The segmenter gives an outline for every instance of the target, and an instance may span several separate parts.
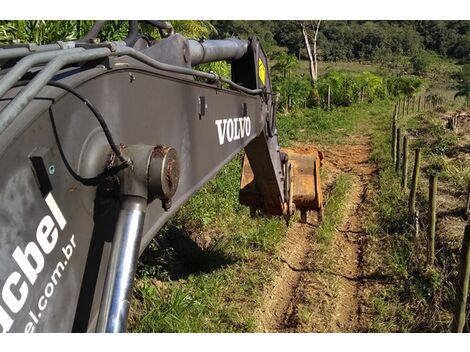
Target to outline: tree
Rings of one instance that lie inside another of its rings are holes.
[[[283,78],[285,78],[289,77],[292,70],[297,66],[298,62],[295,56],[287,53],[285,51],[281,51],[276,54],[275,58],[274,58],[276,63],[272,67],[274,71],[278,71],[282,74]]]
[[[318,72],[317,49],[317,41],[321,20],[316,21],[316,25],[314,21],[310,21],[307,23],[304,21],[297,21],[301,29],[305,44],[309,60],[310,77],[314,86],[318,78]],[[313,46],[313,52],[310,44],[311,39]],[[309,33],[308,28],[313,32]]]
[[[468,107],[470,102],[470,64],[466,64],[462,66],[462,71],[459,75],[459,84],[457,87],[458,90],[454,97],[455,98],[460,97],[464,97],[465,99],[465,103],[466,107]]]

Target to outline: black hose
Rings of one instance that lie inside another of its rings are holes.
[[[138,39],[140,35],[139,33],[138,26],[138,21],[136,20],[133,20],[129,21],[129,29],[127,37],[124,40],[127,46],[131,46],[132,47]]]
[[[59,152],[66,168],[74,179],[86,186],[96,186],[108,177],[113,176],[121,170],[130,166],[132,162],[129,158],[125,157],[119,147],[115,143],[111,133],[104,119],[99,111],[88,99],[84,97],[74,89],[60,82],[54,81],[50,81],[45,85],[65,90],[73,95],[83,102],[88,107],[95,117],[103,131],[110,147],[121,162],[121,164],[112,167],[91,178],[85,178],[79,175],[73,170],[68,161],[63,150],[58,134],[53,116],[52,107],[49,107],[49,114],[57,146],[58,146]],[[22,83],[15,84],[14,87],[25,86],[28,82],[20,82]]]
[[[169,22],[160,21],[156,20],[146,20],[142,21],[144,22],[158,28],[159,32],[161,37],[164,38],[168,37],[170,35],[174,34],[174,30],[172,26]],[[170,33],[165,33],[164,30],[168,30],[169,32]]]
[[[90,178],[86,178],[79,175],[75,172],[69,163],[66,157],[60,140],[58,134],[57,129],[53,115],[52,106],[49,109],[49,116],[50,118],[54,136],[60,154],[66,168],[73,178],[82,184],[86,186],[96,186],[103,182],[107,178],[115,175],[121,170],[128,167],[129,165],[125,163],[120,164],[112,167],[102,172],[95,176]]]
[[[102,129],[104,133],[111,148],[116,155],[122,163],[130,164],[129,159],[124,156],[117,145],[115,143],[107,125],[103,118],[101,114],[88,99],[79,94],[76,90],[60,82],[55,81],[51,81],[46,84],[50,86],[62,89],[70,93],[82,101],[89,108],[96,118]]]
[[[103,27],[108,21],[109,20],[97,20],[87,34],[78,41],[83,42],[89,42],[91,39],[96,38],[97,38]]]

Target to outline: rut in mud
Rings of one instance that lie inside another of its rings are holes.
[[[369,281],[364,272],[364,253],[368,240],[364,228],[365,217],[373,191],[371,183],[377,168],[369,162],[371,150],[369,138],[360,136],[352,137],[350,143],[334,146],[325,146],[321,148],[325,155],[325,162],[324,166],[327,170],[327,176],[323,183],[326,198],[331,187],[340,172],[346,172],[352,176],[352,186],[347,201],[347,207],[343,221],[337,228],[331,246],[331,255],[335,264],[331,270],[326,270],[310,259],[315,250],[314,240],[318,222],[314,213],[309,213],[306,224],[297,223],[293,224],[279,253],[279,259],[282,264],[273,286],[268,292],[260,321],[262,330],[268,332],[320,331],[331,332],[355,332],[364,331],[368,313],[365,297],[368,290]],[[309,320],[309,326],[299,324],[299,308],[309,300],[307,296],[318,297],[318,301],[310,300],[310,305],[319,305],[312,309],[319,313]],[[334,290],[328,287],[327,281],[333,282]]]

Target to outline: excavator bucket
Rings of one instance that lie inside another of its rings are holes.
[[[322,165],[323,155],[321,151],[315,150],[301,151],[303,150],[282,149],[283,156],[284,192],[285,200],[283,210],[284,216],[289,217],[293,214],[295,210],[299,210],[301,215],[301,221],[306,223],[307,217],[307,212],[314,210],[318,212],[318,219],[321,220],[323,213],[323,197],[320,178],[320,170]],[[239,196],[240,203],[250,207],[251,213],[255,215],[257,208],[269,214],[269,210],[264,206],[262,197],[257,188],[255,176],[246,155],[243,160],[242,172]]]

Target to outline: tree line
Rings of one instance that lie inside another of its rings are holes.
[[[458,60],[462,63],[470,63],[470,21],[322,21],[318,36],[319,48],[318,52],[320,60],[327,61],[361,60],[370,61],[391,61],[403,59],[403,57],[413,58],[419,55],[425,50],[441,56]],[[217,32],[217,36],[222,37],[233,35],[245,37],[255,34],[261,41],[264,47],[269,50],[277,45],[287,47],[290,53],[300,58],[307,58],[302,32],[295,21],[265,21],[211,21]]]

